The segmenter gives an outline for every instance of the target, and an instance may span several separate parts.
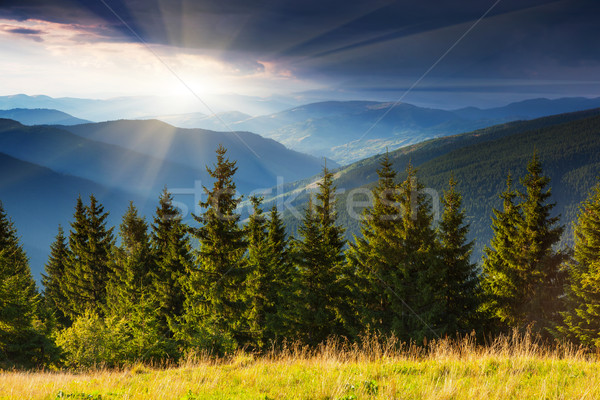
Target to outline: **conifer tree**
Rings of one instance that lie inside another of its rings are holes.
[[[16,229],[6,214],[0,202],[0,368],[6,368],[12,366],[31,367],[36,366],[41,367],[47,360],[45,353],[48,342],[37,328],[40,323],[38,316],[38,309],[40,305],[40,298],[30,270],[27,257],[18,239]]]
[[[70,256],[63,228],[59,225],[57,235],[50,248],[51,252],[47,263],[45,267],[45,274],[42,274],[42,283],[44,287],[44,299],[48,310],[54,314],[59,326],[64,327],[70,326],[72,322],[63,312],[67,300],[62,286],[64,283],[67,264]]]
[[[261,207],[263,198],[254,196],[250,198],[253,207],[253,211],[249,218],[247,229],[247,236],[248,250],[247,255],[248,277],[248,316],[253,343],[260,348],[265,345],[266,322],[267,314],[271,311],[273,306],[270,302],[269,290],[276,289],[271,286],[273,282],[270,282],[270,268],[267,251],[268,246],[267,227],[267,222]]]
[[[449,182],[449,190],[444,192],[443,203],[444,208],[438,230],[441,261],[438,276],[439,286],[437,290],[438,301],[443,305],[442,319],[438,322],[441,333],[453,334],[459,332],[464,334],[475,328],[476,316],[480,298],[477,266],[470,261],[474,242],[468,242],[467,237],[469,225],[465,223],[465,214],[462,208],[462,195],[456,191],[456,182],[452,176]]]
[[[106,316],[107,326],[110,331],[113,326],[118,327],[114,334],[122,337],[125,344],[120,350],[122,361],[144,361],[160,359],[164,359],[176,353],[174,343],[165,336],[159,317],[155,311],[160,307],[152,285],[152,273],[155,269],[155,259],[152,252],[147,222],[139,214],[132,202],[129,207],[123,217],[119,232],[121,242],[120,247],[113,249],[114,264],[107,288],[107,309]]]
[[[293,319],[291,305],[294,300],[293,280],[284,225],[275,206],[271,209],[269,220],[265,217],[261,208],[262,198],[252,197],[253,211],[247,227],[248,249],[247,253],[249,273],[248,281],[249,297],[249,319],[255,344],[260,348],[273,343],[278,340],[289,336]]]
[[[514,310],[518,307],[521,300],[520,288],[524,283],[518,269],[518,230],[523,218],[519,207],[516,203],[517,193],[512,186],[512,176],[508,174],[506,184],[506,189],[500,196],[503,203],[502,210],[494,209],[492,220],[493,237],[489,246],[484,247],[484,257],[482,267],[483,276],[482,286],[484,291],[485,301],[481,310],[490,318],[496,319],[506,326],[516,326],[518,322],[514,316]]]
[[[433,216],[431,203],[423,190],[423,186],[417,179],[415,170],[410,163],[406,171],[407,177],[399,186],[399,200],[402,219],[395,225],[394,240],[400,243],[398,257],[398,272],[385,277],[390,288],[388,297],[395,315],[392,326],[392,331],[401,338],[419,340],[424,337],[430,337],[439,334],[436,326],[443,311],[436,297],[436,282],[438,278],[439,260],[436,243],[436,234],[432,225]]]
[[[293,331],[293,327],[297,317],[294,313],[294,304],[298,301],[297,294],[297,272],[292,263],[291,257],[290,242],[286,235],[286,228],[275,204],[271,209],[267,226],[267,263],[270,276],[266,276],[270,283],[267,297],[274,308],[267,313],[266,322],[265,340],[274,341],[283,338],[291,338]]]
[[[102,315],[106,302],[106,288],[109,276],[111,257],[111,249],[114,241],[112,233],[113,228],[108,228],[106,220],[109,215],[91,194],[89,206],[84,207],[80,196],[77,201],[71,233],[69,239],[70,256],[65,276],[65,294],[67,298],[67,309],[63,311],[72,320],[84,314],[86,310],[94,311]]]
[[[557,328],[562,334],[587,346],[600,347],[600,183],[592,189],[588,198],[580,207],[574,233],[574,259],[569,266],[569,283],[567,293],[567,301],[568,309],[563,315],[563,323]]]
[[[333,174],[324,167],[323,178],[318,185],[317,202],[314,206],[311,198],[299,231],[302,239],[295,242],[295,255],[299,276],[300,299],[299,310],[300,332],[306,342],[313,345],[326,340],[329,335],[353,335],[353,318],[350,300],[351,292],[348,273],[345,268],[343,250],[345,243],[342,228],[336,224],[336,217],[333,180]]]
[[[484,277],[484,288],[489,299],[488,308],[506,327],[524,328],[529,325],[541,333],[547,334],[559,320],[561,311],[559,298],[563,292],[565,273],[560,267],[566,256],[553,248],[558,243],[564,227],[558,225],[559,217],[551,217],[551,211],[556,204],[548,203],[552,191],[547,187],[550,179],[543,175],[541,163],[535,152],[527,167],[527,175],[521,181],[526,191],[519,194],[522,200],[521,204],[513,204],[517,194],[509,188],[503,195],[504,201],[504,212],[495,211],[495,218],[493,222],[494,234],[492,241],[492,249],[486,249],[483,267]]]
[[[143,217],[139,216],[136,208],[131,201],[129,207],[123,217],[119,232],[121,243],[120,247],[113,249],[113,264],[108,283],[107,292],[107,308],[111,315],[126,316],[145,297],[150,294],[150,272],[154,269],[147,224]]]
[[[200,204],[204,211],[201,215],[194,215],[194,219],[202,226],[193,230],[192,235],[200,242],[196,262],[196,267],[192,272],[187,287],[187,295],[183,327],[185,331],[181,337],[193,348],[208,348],[218,352],[227,352],[239,344],[248,343],[251,339],[247,318],[246,280],[247,272],[244,256],[246,245],[244,229],[239,225],[240,216],[236,209],[242,198],[236,196],[236,186],[232,178],[237,170],[236,163],[226,158],[226,150],[221,144],[217,149],[217,162],[212,169],[207,167],[207,171],[215,180],[212,189],[203,188],[208,198]]]
[[[166,188],[161,193],[152,226],[151,240],[152,250],[155,265],[154,271],[151,271],[154,293],[159,304],[157,315],[163,334],[168,337],[173,337],[173,332],[170,326],[172,321],[182,316],[184,307],[185,295],[183,287],[183,283],[189,275],[192,265],[192,256],[187,232],[188,228],[182,223],[182,217],[177,208],[173,206],[173,198]]]
[[[395,181],[397,175],[392,166],[388,153],[386,153],[377,172],[379,178],[378,183],[373,192],[373,205],[364,209],[361,224],[361,237],[354,236],[354,240],[347,252],[348,263],[355,272],[356,280],[356,296],[361,317],[361,326],[368,331],[377,331],[381,333],[391,333],[394,313],[391,309],[390,294],[386,282],[391,281],[393,275],[398,274],[399,257],[401,253],[400,244],[395,233],[395,226],[400,220],[400,212],[398,204],[398,185]]]
[[[565,253],[554,248],[559,241],[564,230],[563,226],[559,225],[560,217],[550,215],[556,203],[548,203],[552,193],[549,187],[550,179],[543,175],[542,165],[536,151],[527,166],[527,174],[521,182],[525,189],[521,196],[523,200],[521,206],[523,217],[522,224],[519,229],[520,243],[521,269],[525,271],[527,278],[525,307],[521,311],[527,324],[534,324],[534,328],[543,333],[548,333],[561,319],[562,303],[560,299],[564,293],[566,273],[560,266],[566,259]]]

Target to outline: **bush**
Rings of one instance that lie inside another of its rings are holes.
[[[123,363],[124,357],[123,350],[126,344],[126,337],[122,321],[111,319],[105,320],[93,312],[87,311],[84,315],[78,318],[71,327],[58,332],[56,339],[57,345],[61,347],[65,354],[64,362],[66,366],[74,368],[86,368],[102,366],[112,367]]]

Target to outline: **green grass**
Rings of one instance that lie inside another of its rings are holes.
[[[431,343],[427,350],[413,346],[400,346],[393,340],[383,343],[372,341],[363,346],[343,345],[331,343],[313,351],[296,347],[280,352],[257,357],[241,352],[227,359],[191,358],[180,366],[160,370],[137,365],[120,371],[99,369],[85,372],[5,372],[0,375],[0,399],[312,399],[561,399],[600,398],[600,364],[595,357],[571,346],[558,345],[550,349],[541,346],[525,337],[500,338],[488,347],[478,347],[470,338],[457,342],[443,340]]]

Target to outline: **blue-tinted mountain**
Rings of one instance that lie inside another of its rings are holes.
[[[275,186],[278,177],[288,182],[316,174],[321,170],[322,160],[316,157],[290,150],[278,142],[250,132],[219,132],[200,129],[187,129],[177,128],[158,120],[121,120],[101,123],[78,125],[66,127],[70,132],[92,140],[122,147],[157,158],[185,165],[197,170],[205,170],[205,166],[213,162],[215,148],[222,143],[228,150],[228,157],[237,160],[239,169],[236,174],[239,189],[246,193],[255,189]]]
[[[91,122],[86,120],[78,118],[58,110],[36,108],[38,109],[14,108],[16,109],[4,110],[0,110],[0,118],[16,120],[24,125],[73,125]]]
[[[18,159],[40,165],[58,172],[91,180],[111,188],[117,188],[142,195],[148,195],[156,193],[166,185],[178,187],[189,187],[195,180],[207,177],[206,171],[151,156],[118,146],[92,140],[76,135],[62,128],[51,126],[25,126],[12,120],[0,119],[0,148],[2,152]]]
[[[228,131],[232,125],[253,118],[250,115],[236,111],[232,111],[228,112],[222,112],[211,116],[206,114],[197,112],[195,113],[177,114],[156,116],[148,118],[140,118],[143,119],[156,119],[179,128],[199,128],[216,131]]]
[[[142,211],[150,215],[157,200],[145,202],[138,196],[85,179],[62,173],[0,153],[0,200],[9,215],[14,221],[30,261],[34,275],[39,279],[49,252],[49,247],[56,235],[58,224],[62,224],[67,233],[70,227],[76,199],[80,194],[87,203],[89,194],[94,194],[110,212],[109,224],[118,225],[121,217],[125,211],[129,201],[135,201]]]
[[[487,109],[480,109],[475,107],[471,107],[453,110],[453,112],[464,118],[473,119],[504,119],[511,120],[536,118],[558,114],[578,111],[600,107],[600,98],[590,98],[576,97],[572,98],[547,99],[543,98],[531,99],[512,103],[502,107],[491,108]]]
[[[275,114],[257,117],[234,123],[233,129],[249,130],[274,139],[293,149],[311,154],[326,156],[343,164],[347,164],[383,152],[386,148],[392,150],[433,138],[456,134],[515,120],[526,120],[551,115],[600,107],[600,98],[592,99],[579,98],[550,99],[534,99],[510,104],[503,107],[482,109],[471,107],[452,111],[419,107],[404,103],[399,104],[361,101],[335,102],[324,102],[295,107]]]
[[[315,103],[293,108],[279,113],[255,118],[233,124],[234,129],[248,130],[276,140],[293,149],[312,154],[326,156],[345,164],[382,152],[387,148],[394,149],[426,140],[431,138],[470,130],[490,125],[497,121],[474,121],[463,118],[449,111],[418,107],[404,103],[399,104],[358,101],[349,102],[329,102]]]

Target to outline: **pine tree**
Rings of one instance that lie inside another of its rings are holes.
[[[462,195],[456,191],[456,182],[452,176],[449,182],[449,190],[444,192],[443,202],[444,210],[439,224],[438,233],[441,259],[437,292],[438,301],[443,305],[442,319],[438,323],[442,333],[452,334],[459,332],[464,334],[475,328],[476,318],[480,298],[477,266],[470,261],[474,242],[468,242],[467,237],[469,225],[465,223],[465,213],[462,209]]]
[[[552,217],[551,213],[556,204],[547,202],[551,196],[551,189],[546,187],[550,184],[550,179],[543,175],[542,165],[536,151],[527,166],[527,174],[521,182],[526,190],[521,196],[523,200],[521,206],[523,218],[519,231],[521,237],[519,251],[521,258],[521,270],[526,271],[528,279],[525,307],[521,311],[527,324],[534,324],[534,328],[540,332],[547,333],[559,322],[562,303],[560,298],[564,293],[564,288],[566,273],[561,267],[566,258],[564,253],[554,249],[560,240],[564,227],[559,224],[560,216]]]
[[[293,286],[294,281],[289,256],[288,244],[283,223],[275,205],[271,210],[269,220],[265,217],[261,208],[262,198],[252,197],[253,211],[247,227],[248,249],[247,253],[249,273],[248,281],[249,297],[249,316],[255,344],[260,348],[273,343],[290,335],[293,318],[291,306],[295,298]]]
[[[495,210],[495,218],[493,222],[494,234],[492,241],[492,249],[486,247],[483,267],[484,277],[484,287],[488,300],[487,309],[508,328],[524,328],[530,325],[538,332],[547,334],[559,320],[561,308],[559,298],[563,292],[565,273],[560,267],[566,255],[552,248],[558,243],[564,227],[557,225],[560,217],[551,217],[551,211],[555,205],[547,202],[551,195],[551,189],[546,189],[550,179],[543,175],[542,166],[535,152],[527,167],[528,174],[520,181],[526,190],[518,194],[510,188],[510,176],[508,190],[503,194],[504,204],[504,212]],[[522,200],[519,204],[513,203],[519,194]]]
[[[265,340],[274,341],[280,339],[291,338],[296,317],[294,313],[294,304],[298,301],[296,283],[298,282],[297,272],[292,263],[291,258],[290,242],[286,235],[286,229],[277,207],[273,206],[270,211],[267,227],[267,255],[266,259],[268,267],[267,281],[270,282],[267,295],[268,303],[274,306],[266,315],[265,330]]]
[[[150,273],[153,269],[154,260],[152,256],[148,231],[148,226],[143,217],[140,217],[132,201],[123,217],[119,232],[121,243],[120,247],[112,249],[114,261],[107,286],[107,308],[111,315],[125,316],[145,297],[150,294]]]
[[[236,209],[241,200],[235,193],[236,188],[233,177],[237,169],[235,163],[226,158],[226,149],[220,145],[217,150],[217,162],[212,169],[207,167],[208,174],[215,179],[212,189],[204,188],[207,199],[199,204],[205,211],[200,215],[194,215],[194,219],[202,226],[192,231],[193,236],[200,242],[196,263],[197,268],[192,271],[187,287],[188,294],[184,316],[184,327],[186,331],[182,337],[192,348],[208,348],[220,352],[229,351],[238,344],[248,343],[251,339],[247,318],[246,286],[247,269],[245,264],[244,255],[246,250],[245,231],[239,224],[240,216]]]
[[[65,294],[68,300],[65,314],[73,320],[84,314],[86,310],[94,311],[101,315],[106,304],[106,288],[111,267],[110,263],[111,249],[114,241],[112,233],[113,228],[107,228],[106,221],[108,214],[92,194],[89,206],[84,207],[81,198],[78,198],[76,206],[75,217],[69,239],[70,256],[65,275]]]
[[[594,187],[587,200],[581,205],[574,231],[574,260],[569,266],[569,283],[567,292],[568,296],[568,309],[563,315],[564,323],[557,328],[562,334],[583,344],[589,346],[600,347],[600,183]]]
[[[253,207],[253,211],[249,218],[247,229],[248,250],[247,255],[248,277],[248,305],[250,328],[253,342],[259,348],[265,346],[266,323],[267,315],[274,309],[268,292],[273,289],[269,268],[270,268],[267,251],[268,245],[267,226],[267,222],[261,207],[263,198],[254,196],[250,198]]]
[[[439,265],[439,259],[436,244],[436,234],[432,225],[433,215],[430,202],[423,190],[423,186],[417,179],[415,170],[410,163],[406,169],[407,178],[400,184],[398,197],[402,218],[395,226],[394,241],[401,243],[398,247],[399,271],[384,278],[390,289],[388,298],[395,316],[393,320],[392,331],[399,337],[406,340],[411,339],[419,340],[425,337],[430,337],[439,334],[436,325],[442,311],[441,306],[437,301],[435,290]]]
[[[354,240],[347,252],[348,263],[351,269],[355,271],[357,289],[355,298],[359,299],[357,307],[361,316],[361,326],[368,331],[376,331],[382,333],[391,333],[393,321],[395,316],[390,299],[390,288],[385,285],[398,273],[399,256],[401,252],[400,245],[394,232],[401,218],[398,203],[398,186],[396,182],[396,173],[389,158],[390,154],[386,153],[377,172],[379,177],[378,183],[373,192],[373,206],[364,209],[361,224],[361,237],[354,236]]]
[[[333,174],[325,167],[323,171],[323,179],[318,183],[317,204],[315,205],[310,201],[300,230],[301,240],[295,242],[295,252],[296,264],[299,271],[299,295],[302,301],[299,305],[300,333],[308,344],[314,345],[326,340],[329,335],[341,335],[348,336],[353,334],[353,317],[350,305],[351,292],[348,272],[345,268],[343,250],[345,243],[343,236],[344,230],[336,224],[336,217],[333,180]]]
[[[14,225],[7,216],[0,202],[0,368],[6,368],[12,366],[31,367],[35,366],[42,367],[47,361],[46,351],[49,345],[43,334],[39,329],[38,309],[40,305],[40,297],[30,270],[27,257],[18,239]]]
[[[63,287],[65,276],[65,270],[70,256],[63,228],[59,225],[57,235],[54,242],[51,246],[49,259],[45,267],[45,274],[42,274],[42,283],[44,287],[44,298],[46,305],[50,312],[54,313],[56,319],[60,327],[67,327],[71,325],[72,321],[65,315],[63,311],[66,307],[67,298],[64,293]]]
[[[159,304],[157,315],[163,334],[168,337],[173,337],[173,332],[170,326],[172,322],[183,315],[185,297],[183,283],[189,275],[192,265],[192,256],[187,232],[188,228],[183,224],[181,214],[173,205],[172,195],[165,189],[160,196],[153,222],[151,238],[152,251],[155,264],[155,270],[151,271],[154,293]]]
[[[516,203],[517,193],[512,186],[512,175],[507,176],[506,189],[500,196],[503,203],[502,210],[493,209],[492,225],[493,235],[490,245],[484,248],[484,256],[482,268],[483,272],[482,283],[485,299],[482,310],[489,318],[496,319],[506,326],[517,326],[518,322],[515,318],[514,311],[520,304],[520,288],[524,283],[518,269],[518,230],[523,218],[519,207]]]
[[[121,240],[120,247],[113,249],[114,255],[114,265],[107,288],[107,301],[106,324],[109,328],[116,325],[119,331],[114,333],[121,336],[126,344],[120,350],[121,362],[128,361],[146,361],[166,358],[176,354],[174,343],[165,336],[163,327],[156,311],[159,307],[159,302],[154,292],[151,273],[155,270],[155,260],[151,247],[147,224],[143,217],[139,216],[137,210],[131,202],[129,207],[123,217],[119,232]]]

